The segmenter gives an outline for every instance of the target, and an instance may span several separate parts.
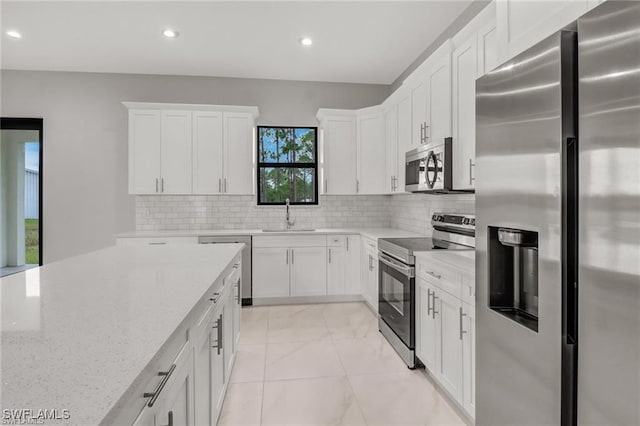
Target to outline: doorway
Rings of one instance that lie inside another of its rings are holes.
[[[43,120],[31,118],[4,118],[0,119],[0,277],[23,271],[43,264],[43,243],[42,196]]]

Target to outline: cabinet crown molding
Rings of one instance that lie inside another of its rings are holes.
[[[255,120],[259,115],[259,109],[255,106],[220,105],[198,104],[163,103],[136,102],[132,101],[125,101],[121,103],[128,109],[138,109],[177,110],[200,111],[232,112],[237,112],[252,113]]]

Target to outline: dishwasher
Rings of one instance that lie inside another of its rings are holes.
[[[242,264],[242,281],[241,285],[242,305],[252,305],[252,237],[247,235],[243,236],[201,236],[197,239],[199,244],[218,244],[241,243],[245,244],[242,254],[241,260]]]

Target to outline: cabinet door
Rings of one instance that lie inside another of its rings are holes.
[[[363,194],[381,194],[385,192],[386,176],[382,171],[386,169],[386,163],[385,156],[386,152],[385,141],[385,128],[384,113],[358,117],[358,168],[359,184],[358,193]]]
[[[129,110],[129,194],[154,194],[159,192],[160,167],[161,119],[159,110],[135,110]]]
[[[498,57],[497,36],[497,30],[495,22],[491,22],[491,23],[480,29],[477,34],[478,64],[477,78],[479,78],[495,68],[495,67],[499,65]]]
[[[473,418],[475,417],[475,342],[476,337],[475,332],[475,307],[465,303],[463,305],[463,370],[463,406],[469,415]]]
[[[222,345],[224,354],[225,366],[225,381],[227,381],[230,376],[235,353],[234,336],[234,320],[235,300],[233,291],[227,291],[223,309],[223,338]],[[227,285],[231,285],[229,282]]]
[[[222,168],[223,162],[223,133],[222,112],[201,112],[195,111],[192,116],[192,128],[193,137],[192,141],[193,155],[193,194],[218,194],[222,192],[222,186],[223,172]]]
[[[324,194],[357,194],[357,152],[356,121],[355,117],[329,117],[324,120],[323,125],[323,138],[324,160],[323,175],[324,180],[323,184]]]
[[[162,110],[161,151],[161,180],[160,189],[163,194],[190,194],[192,191],[192,117],[190,111],[168,110]]]
[[[427,82],[426,78],[424,78],[415,86],[411,92],[412,140],[412,146],[416,147],[426,143],[425,134],[425,126],[428,125],[427,108],[428,99]]]
[[[327,254],[326,247],[306,247],[302,248],[291,248],[291,296],[314,296],[327,294]]]
[[[437,367],[436,378],[448,392],[460,402],[462,399],[462,373],[463,367],[462,356],[463,355],[461,325],[462,305],[461,301],[445,292],[440,290],[436,290],[436,296],[434,299],[434,305],[436,310],[437,334],[437,345],[436,360]]]
[[[411,117],[411,99],[408,95],[398,103],[398,157],[397,161],[398,165],[398,179],[396,192],[405,193],[405,165],[406,167],[405,156],[406,152],[416,147],[417,147],[412,138]]]
[[[385,160],[386,164],[386,169],[385,178],[386,176],[385,189],[385,193],[392,193],[397,191],[399,187],[398,176],[398,105],[393,105],[385,114],[385,120],[386,140],[385,144],[386,148]]]
[[[436,324],[435,315],[433,311],[433,306],[434,292],[433,287],[421,278],[416,278],[416,282],[420,291],[419,296],[420,310],[417,315],[417,319],[419,323],[419,333],[417,336],[420,350],[418,356],[428,370],[435,376],[437,372],[436,365],[436,352],[437,348],[436,329]]]
[[[426,134],[428,143],[440,143],[444,142],[444,138],[451,136],[451,51],[446,51],[442,56],[429,70],[427,78],[427,126]],[[474,72],[476,67],[474,63]]]
[[[223,351],[224,317],[221,309],[214,315],[212,324],[210,330],[211,354],[210,358],[211,384],[211,414],[212,424],[216,424],[223,402],[223,392],[226,379],[224,349]]]
[[[194,349],[195,353],[194,360],[194,406],[195,424],[199,425],[212,425],[211,412],[211,406],[212,402],[211,391],[211,359],[210,361],[212,343],[210,337],[210,333],[211,323],[206,323],[204,332],[197,336],[194,343]]]
[[[327,247],[327,295],[342,295],[346,293],[346,269],[347,253],[345,247]]]
[[[378,285],[378,261],[377,252],[365,247],[363,259],[362,280],[362,295],[376,313],[378,310],[378,294],[379,290]]]
[[[496,3],[499,62],[501,63],[520,53],[569,24],[589,9],[589,0],[561,1],[535,1],[501,0]]]
[[[224,162],[223,164],[224,176],[222,184],[223,192],[230,194],[243,194],[250,195],[254,194],[254,177],[255,173],[254,166],[254,134],[253,115],[250,113],[223,113],[224,143]]]
[[[191,346],[187,345],[175,361],[176,366],[171,378],[162,392],[166,394],[161,404],[161,408],[158,413],[160,424],[172,424],[176,426],[190,426],[195,424],[194,413],[194,391],[193,350]],[[163,421],[168,421],[168,423],[163,423]]]
[[[361,260],[360,237],[359,235],[348,235],[346,238],[346,264],[345,293],[350,295],[361,294],[360,284],[361,278]]]
[[[252,291],[254,297],[286,297],[290,295],[290,279],[289,272],[290,254],[288,248],[260,248],[254,247],[252,254],[253,263],[252,276],[252,280],[253,286]]]
[[[475,84],[477,69],[477,42],[475,34],[452,53],[453,71],[453,164],[452,176],[454,189],[474,189],[473,169],[475,162]]]

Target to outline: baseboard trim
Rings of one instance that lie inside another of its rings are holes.
[[[265,298],[253,297],[253,306],[285,305],[290,304],[330,303],[341,302],[360,302],[364,300],[361,295],[327,295],[323,296],[302,296],[280,297],[271,297]]]

